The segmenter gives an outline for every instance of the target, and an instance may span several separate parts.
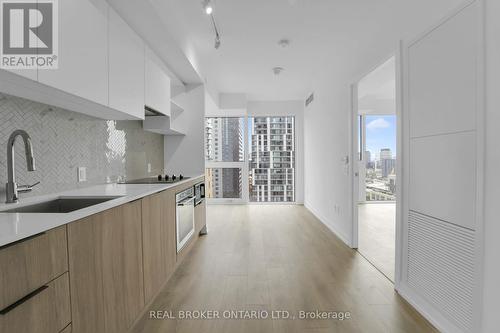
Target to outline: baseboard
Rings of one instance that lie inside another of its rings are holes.
[[[465,332],[451,322],[445,317],[436,309],[424,299],[415,293],[412,288],[402,281],[401,280],[397,291],[400,295],[436,328],[441,332],[460,333],[458,332]]]
[[[348,246],[352,248],[352,239],[342,232],[336,228],[332,222],[324,216],[318,212],[306,201],[304,203],[304,207],[307,209],[322,223],[340,239]]]

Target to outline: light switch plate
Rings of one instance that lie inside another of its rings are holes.
[[[77,178],[78,182],[83,182],[87,181],[86,172],[86,167],[78,167],[78,173]]]
[[[151,167],[151,163],[148,163],[147,168],[147,172],[150,173],[151,173],[152,168]]]

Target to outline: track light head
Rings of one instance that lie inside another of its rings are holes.
[[[275,75],[277,76],[281,74],[284,70],[284,68],[282,67],[274,67],[272,70]]]
[[[219,49],[219,48],[221,44],[220,36],[217,34],[215,38],[215,43],[214,45],[215,49]]]

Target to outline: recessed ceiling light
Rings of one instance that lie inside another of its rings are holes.
[[[290,42],[290,40],[283,38],[285,39],[282,39],[278,41],[278,45],[282,47],[283,48],[285,48],[289,46]]]
[[[272,70],[275,75],[280,75],[283,70],[284,72],[284,68],[280,67],[274,67]]]

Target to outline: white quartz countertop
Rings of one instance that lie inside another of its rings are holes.
[[[19,203],[13,204],[0,204],[0,247],[49,230],[75,221],[89,216],[124,204],[170,188],[176,187],[183,184],[204,177],[202,175],[171,184],[104,184],[47,195],[20,199]],[[117,197],[117,198],[95,205],[68,213],[3,213],[3,211],[53,200],[60,198],[68,198],[83,197]]]

